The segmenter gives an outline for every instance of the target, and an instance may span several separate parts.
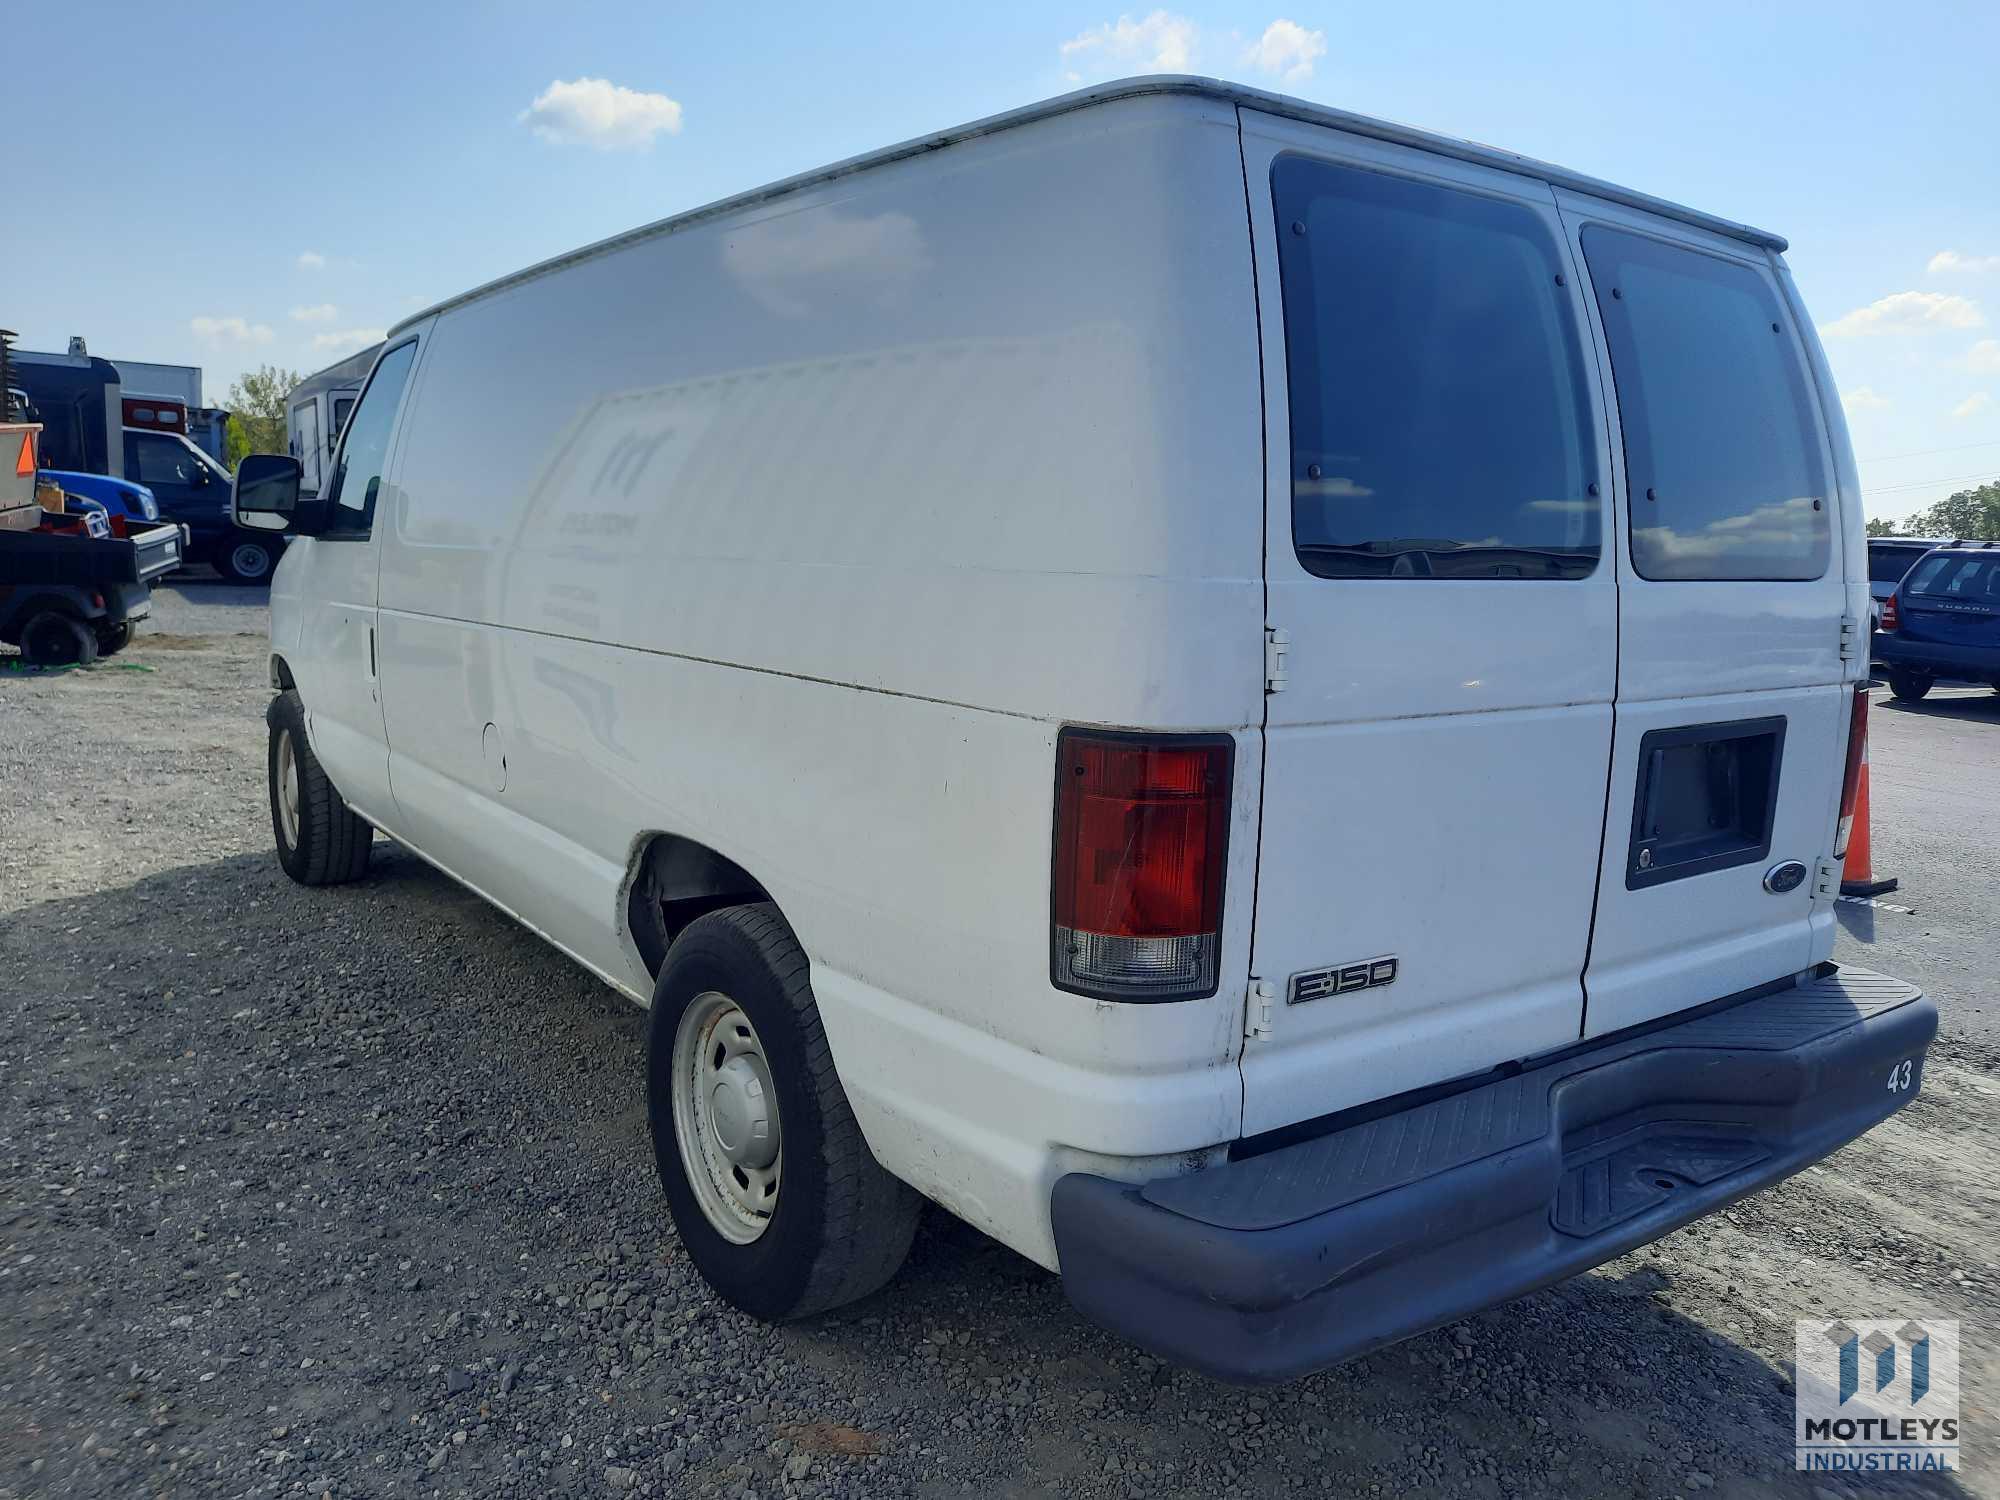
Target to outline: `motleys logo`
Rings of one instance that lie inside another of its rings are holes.
[[[1800,1320],[1796,1326],[1796,1378],[1795,1457],[1798,1470],[1892,1472],[1955,1469],[1958,1465],[1959,1432],[1958,1381],[1959,1325],[1953,1320],[1884,1319]]]

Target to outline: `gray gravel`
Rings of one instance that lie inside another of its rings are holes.
[[[163,589],[154,625],[114,667],[0,685],[0,1495],[437,1496],[1044,1496],[1378,1494],[1637,1496],[1866,1493],[1791,1473],[1788,1365],[1795,1316],[1911,1314],[1967,1319],[1967,1392],[1988,1401],[1994,1386],[2000,1088],[1988,1039],[1958,1027],[1935,1053],[1924,1098],[1869,1139],[1799,1179],[1590,1275],[1300,1384],[1252,1394],[1163,1366],[1075,1317],[1054,1278],[934,1212],[902,1277],[869,1302],[802,1326],[761,1327],[707,1293],[677,1245],[652,1171],[640,1079],[642,1016],[603,986],[405,852],[380,842],[369,881],[333,891],[293,888],[268,852],[260,597],[223,587]],[[1990,1417],[1971,1414],[1963,1492],[1999,1495]],[[1991,1008],[1984,977],[1942,1000]],[[1983,910],[2000,911],[2000,881],[1987,866]]]

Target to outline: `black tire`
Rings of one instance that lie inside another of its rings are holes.
[[[96,661],[99,653],[97,638],[89,626],[75,616],[57,609],[47,609],[33,616],[23,627],[19,644],[25,662],[38,667],[90,666]]]
[[[921,1208],[921,1197],[878,1165],[864,1140],[836,1074],[810,985],[807,959],[777,907],[767,903],[721,909],[696,919],[675,938],[658,975],[648,1028],[649,1115],[658,1173],[685,1249],[705,1278],[729,1303],[759,1319],[779,1321],[806,1317],[865,1297],[892,1278],[907,1257]],[[683,1015],[699,995],[724,994],[748,1017],[760,1040],[778,1105],[783,1170],[775,1207],[759,1237],[736,1244],[711,1224],[688,1177],[676,1128],[673,1095],[675,1038]]]
[[[1892,695],[1900,701],[1913,702],[1923,699],[1932,688],[1934,681],[1932,677],[1903,668],[1892,668],[1887,676]]]
[[[309,887],[356,881],[366,873],[373,833],[372,825],[348,808],[319,764],[307,738],[302,702],[296,690],[286,690],[276,696],[266,713],[269,730],[267,769],[274,839],[281,866],[294,881]],[[289,838],[279,771],[288,740],[297,782],[296,839]]]
[[[103,657],[114,655],[130,644],[136,629],[130,621],[122,621],[115,624],[101,623],[95,632],[99,655]]]
[[[244,535],[226,541],[218,546],[211,561],[227,581],[239,585],[268,585],[281,554],[278,544],[254,536]]]

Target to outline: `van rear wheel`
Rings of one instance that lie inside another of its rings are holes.
[[[267,765],[274,838],[281,866],[293,880],[308,887],[349,882],[366,873],[373,833],[372,825],[348,808],[318,762],[307,737],[302,702],[297,691],[287,689],[275,698],[266,714],[269,733]]]
[[[728,1302],[758,1318],[775,1321],[806,1317],[866,1296],[890,1280],[907,1256],[922,1203],[917,1194],[874,1161],[838,1081],[810,986],[808,961],[776,906],[765,903],[721,909],[696,919],[676,937],[660,969],[648,1026],[649,1114],[658,1173],[683,1244],[705,1278]]]

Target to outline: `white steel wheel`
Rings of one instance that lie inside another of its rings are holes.
[[[289,849],[295,849],[299,841],[301,793],[298,757],[292,733],[287,729],[279,732],[277,750],[277,794],[279,831],[284,845]]]
[[[687,1179],[707,1223],[732,1244],[747,1245],[762,1237],[777,1209],[783,1155],[778,1100],[764,1046],[747,1014],[725,994],[709,990],[696,996],[682,1014],[674,1041],[671,1087],[674,1130]]]

